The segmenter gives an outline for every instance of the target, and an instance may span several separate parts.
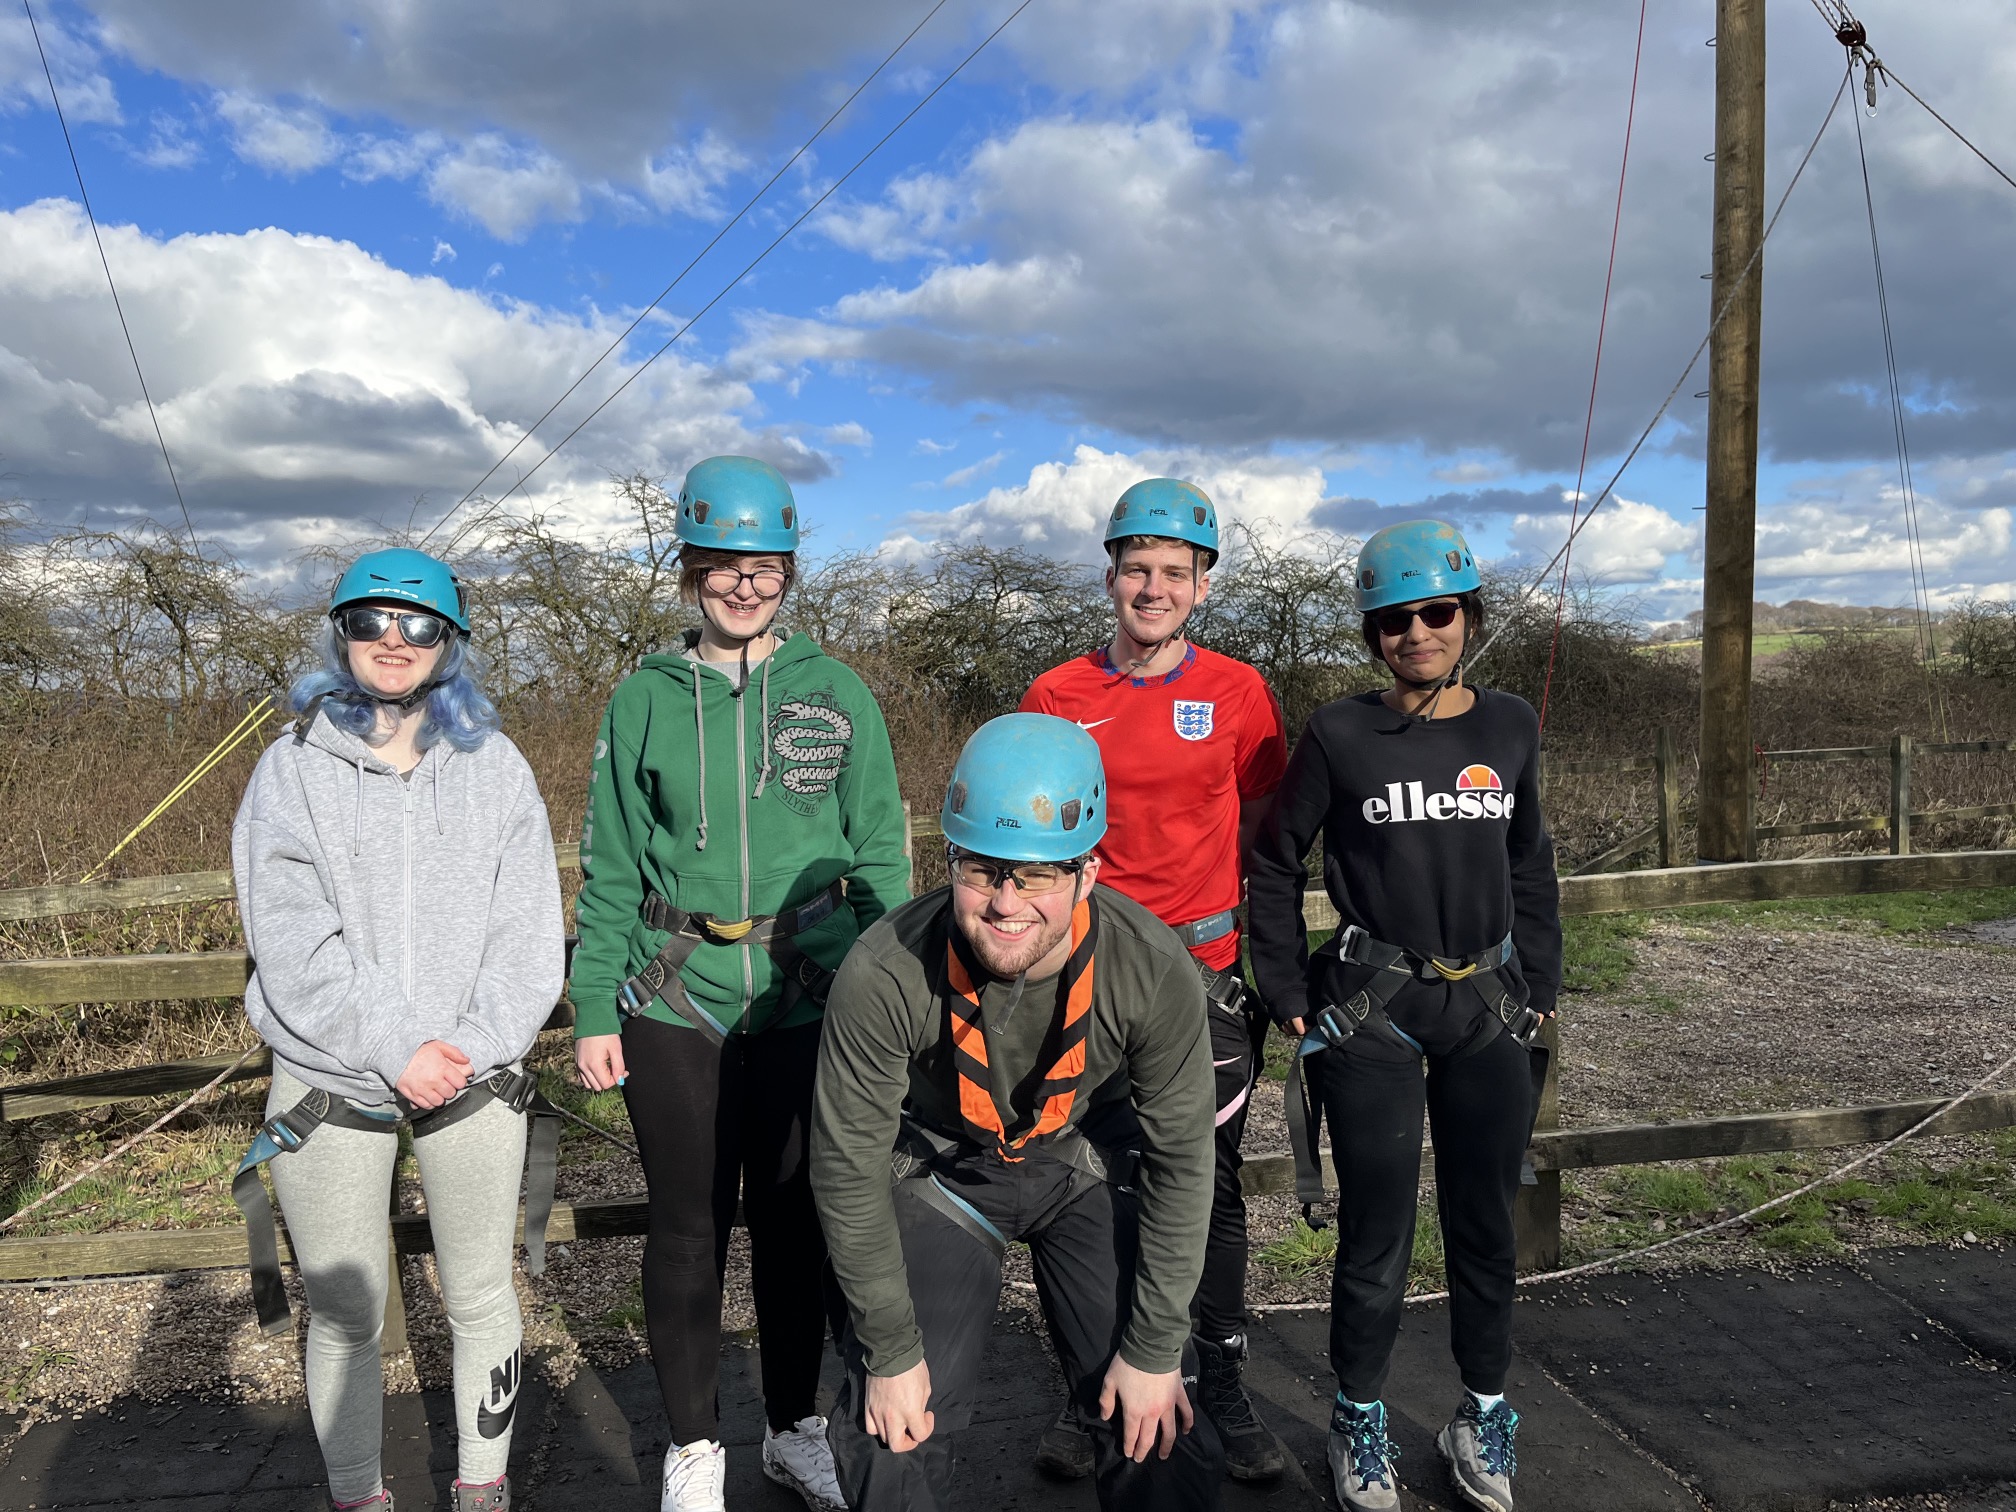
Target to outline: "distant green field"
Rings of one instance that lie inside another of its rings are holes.
[[[1796,631],[1766,632],[1753,635],[1752,646],[1753,657],[1764,657],[1783,653],[1804,642],[1808,643],[1833,632],[1822,628]],[[1698,651],[1701,645],[1699,637],[1685,640],[1665,641],[1638,648],[1646,652],[1675,651]],[[1894,638],[1911,638],[1917,633],[1912,627],[1889,627],[1859,633]]]

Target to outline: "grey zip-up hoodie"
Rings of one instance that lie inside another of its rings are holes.
[[[493,732],[474,753],[436,744],[407,779],[319,711],[303,737],[290,731],[264,753],[246,789],[233,828],[233,869],[243,927],[255,968],[244,997],[249,1018],[280,1064],[306,1084],[367,1104],[390,1102],[394,1085],[421,1044],[439,1038],[469,1056],[472,1082],[523,1058],[563,989],[563,922],[558,876],[548,817],[529,765],[509,739]]]

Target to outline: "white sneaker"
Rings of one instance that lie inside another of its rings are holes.
[[[724,1445],[714,1440],[700,1440],[668,1450],[664,1463],[661,1512],[725,1512],[725,1483],[726,1461]]]
[[[827,1419],[814,1415],[801,1419],[790,1429],[780,1433],[766,1430],[762,1454],[764,1472],[769,1479],[797,1491],[813,1512],[846,1512],[846,1504],[838,1483],[834,1459],[826,1437]]]

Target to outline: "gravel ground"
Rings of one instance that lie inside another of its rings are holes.
[[[2005,1004],[2016,996],[2016,951],[1981,933],[1916,943],[1864,932],[1794,931],[1656,922],[1637,944],[1640,967],[1624,990],[1564,1000],[1563,1122],[1594,1124],[1928,1097],[1961,1091],[2009,1051]],[[0,1288],[0,1405],[38,1415],[87,1412],[125,1395],[289,1400],[300,1396],[300,1296],[294,1338],[265,1339],[257,1330],[243,1273],[223,1271],[130,1281]],[[599,1368],[625,1365],[645,1350],[636,1285],[642,1240],[618,1239],[555,1247],[546,1276],[519,1281],[531,1353],[560,1381],[585,1357]],[[387,1363],[389,1390],[447,1383],[448,1347],[430,1257],[404,1261],[411,1350]],[[559,1193],[568,1200],[627,1195],[641,1188],[631,1159],[586,1141],[570,1141]],[[1248,1154],[1286,1152],[1280,1082],[1262,1080],[1248,1123]],[[1327,1297],[1327,1273],[1287,1279],[1255,1263],[1250,1288],[1255,1303],[1310,1302]],[[723,1327],[753,1329],[745,1239],[738,1233],[730,1258]],[[1767,1257],[1737,1238],[1678,1248],[1667,1262],[1674,1267],[1759,1263]],[[1011,1327],[1036,1328],[1026,1251],[1011,1249],[1003,1313]],[[1249,1204],[1255,1249],[1289,1232],[1299,1210],[1291,1196],[1273,1196]],[[1937,1499],[1864,1505],[1855,1511],[1968,1512],[2010,1501]],[[1572,1250],[1576,1224],[1600,1217],[1600,1202],[1572,1188],[1565,1201]],[[1911,1242],[1872,1218],[1853,1238],[1870,1243]],[[1936,1159],[1980,1146],[1942,1140],[1913,1151]]]

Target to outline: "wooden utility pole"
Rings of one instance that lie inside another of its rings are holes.
[[[1702,862],[1754,860],[1750,703],[1762,277],[1761,248],[1765,204],[1765,0],[1717,0],[1715,176],[1711,313],[1726,310],[1710,344],[1697,850]]]

